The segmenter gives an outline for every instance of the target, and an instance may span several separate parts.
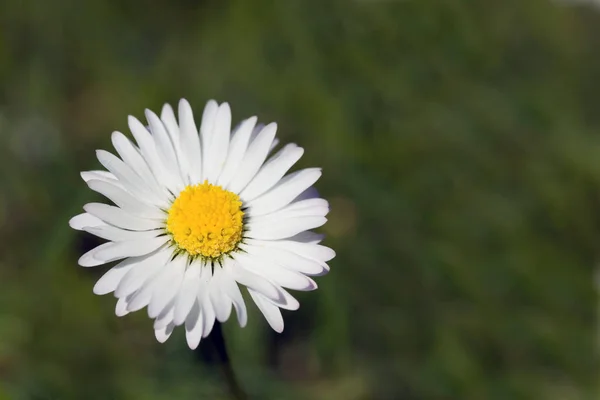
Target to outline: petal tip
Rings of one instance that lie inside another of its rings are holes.
[[[78,218],[78,216],[73,216],[75,217],[70,218],[68,222],[68,224],[71,228],[75,230],[82,231],[83,229],[84,228],[76,223]]]

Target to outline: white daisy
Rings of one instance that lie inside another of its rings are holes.
[[[121,316],[147,307],[149,317],[154,319],[155,336],[161,343],[168,339],[176,325],[185,325],[187,344],[193,349],[210,333],[216,320],[226,322],[234,307],[240,326],[245,326],[247,319],[246,306],[238,285],[244,286],[274,331],[282,332],[284,325],[280,309],[297,310],[300,303],[283,288],[305,291],[317,289],[317,285],[309,276],[325,274],[330,270],[326,263],[335,256],[334,251],[319,244],[323,237],[308,230],[324,225],[329,208],[327,201],[320,198],[312,186],[321,176],[321,169],[309,168],[285,175],[303,154],[303,148],[290,143],[269,157],[276,144],[276,124],[256,125],[256,116],[245,120],[231,133],[231,112],[228,103],[207,102],[198,132],[189,102],[181,99],[177,118],[168,104],[163,107],[161,117],[146,109],[147,127],[130,115],[128,123],[137,145],[120,132],[112,133],[112,142],[120,158],[103,150],[97,150],[98,161],[109,171],[89,171],[80,173],[91,189],[103,195],[116,205],[90,203],[83,206],[85,212],[70,219],[71,228],[88,232],[109,241],[82,255],[79,261],[80,266],[91,267],[122,260],[99,279],[93,290],[98,295],[113,293],[117,299],[116,315]]]

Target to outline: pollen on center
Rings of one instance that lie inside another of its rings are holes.
[[[214,259],[235,249],[242,238],[244,213],[241,209],[242,203],[239,196],[220,187],[206,182],[200,184],[187,186],[174,201],[168,212],[166,227],[167,232],[171,234],[174,241],[179,248],[186,251],[192,256],[201,256]]]

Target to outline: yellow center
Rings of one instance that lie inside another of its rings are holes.
[[[175,200],[168,212],[166,228],[179,248],[184,250],[193,256],[199,255],[209,258],[216,258],[235,249],[242,238],[243,222],[243,212],[241,208],[242,203],[238,195],[211,184],[206,181],[204,183],[186,187]]]

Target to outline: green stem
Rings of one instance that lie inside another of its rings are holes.
[[[239,384],[234,373],[227,350],[220,322],[216,322],[210,336],[213,341],[215,350],[217,354],[219,367],[227,385],[232,399],[237,400],[248,400],[248,397],[242,389]]]

